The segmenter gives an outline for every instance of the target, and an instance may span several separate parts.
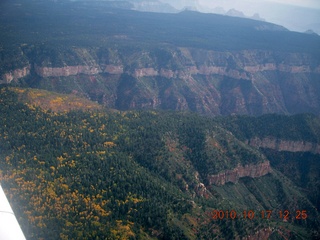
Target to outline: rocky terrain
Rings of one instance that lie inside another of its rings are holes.
[[[320,100],[318,94],[320,87],[317,81],[320,75],[320,65],[316,58],[309,54],[297,53],[276,53],[268,51],[251,50],[235,52],[220,52],[189,48],[163,48],[150,51],[145,51],[141,49],[131,54],[123,53],[116,49],[101,50],[75,49],[76,61],[83,64],[71,65],[62,62],[62,66],[54,66],[49,56],[42,61],[34,62],[30,58],[26,66],[2,74],[1,83],[8,83],[15,82],[25,78],[32,86],[52,90],[68,92],[77,92],[103,104],[107,107],[125,110],[132,109],[152,109],[189,110],[210,115],[243,114],[258,115],[268,113],[281,113],[290,114],[306,112],[320,113]]]
[[[248,177],[255,178],[263,176],[271,172],[271,169],[269,161],[253,165],[251,164],[252,165],[239,166],[231,170],[227,170],[218,174],[214,175],[210,175],[208,176],[208,180],[209,184],[222,185],[223,185],[228,182],[235,183],[237,183],[240,178],[244,177]]]
[[[4,73],[3,74],[1,79],[0,82],[0,83],[4,84],[3,83],[7,84],[13,82],[11,81],[16,81],[20,79],[30,75],[30,66],[27,66],[20,69],[15,69],[11,71]]]
[[[308,152],[316,154],[320,154],[320,145],[317,143],[308,142],[304,141],[291,141],[269,137],[268,137],[261,139],[256,137],[247,141],[247,143],[251,146],[257,147],[260,148],[266,148],[275,150],[279,151],[296,152]]]
[[[135,109],[159,109],[197,112],[208,115],[221,115],[240,114],[259,115],[267,113],[295,114],[303,112],[320,113],[320,85],[318,80],[320,75],[320,36],[291,32],[280,26],[266,22],[188,11],[173,14],[137,12],[129,10],[113,2],[97,2],[88,5],[85,1],[75,2],[61,1],[47,5],[42,1],[29,2],[24,0],[16,0],[15,4],[5,3],[0,14],[1,21],[7,24],[1,30],[0,53],[0,83],[22,85],[65,93],[72,92],[98,102],[109,108],[124,110]],[[32,21],[33,25],[25,24]]]
[[[0,180],[14,208],[28,239],[213,239],[258,239],[319,238],[319,185],[320,122],[316,114],[320,114],[320,36],[291,32],[280,26],[260,21],[187,11],[173,14],[137,12],[130,10],[148,8],[143,0],[135,4],[119,1],[72,1],[14,0],[0,3],[0,119]],[[293,215],[300,209],[307,212],[308,217],[299,220]],[[277,214],[287,208],[292,214],[287,218]],[[237,214],[237,219],[227,219],[231,209]],[[258,216],[272,210],[272,216]],[[221,214],[214,219],[215,210]],[[289,115],[307,112],[312,114]]]

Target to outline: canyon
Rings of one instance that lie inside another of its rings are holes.
[[[280,61],[282,63],[277,62],[274,55],[279,54],[266,51],[252,51],[228,52],[219,52],[200,49],[178,48],[165,50],[172,56],[166,61],[176,63],[180,67],[177,69],[163,67],[157,60],[158,56],[153,60],[151,56],[152,52],[135,52],[136,58],[132,63],[133,56],[120,55],[112,57],[124,60],[119,64],[105,64],[99,59],[93,59],[89,52],[84,49],[78,49],[77,51],[86,52],[87,56],[78,56],[80,61],[84,61],[85,65],[68,65],[64,63],[61,67],[48,66],[44,63],[37,64],[32,62],[20,69],[15,69],[2,74],[2,81],[7,82],[24,77],[30,74],[30,67],[34,65],[35,73],[41,77],[61,77],[72,76],[80,74],[90,75],[94,75],[102,73],[116,74],[120,75],[126,73],[136,78],[161,76],[167,78],[183,78],[194,75],[203,75],[207,76],[214,75],[219,75],[237,79],[254,80],[254,74],[262,73],[266,71],[274,71],[293,74],[309,73],[320,74],[320,63],[315,62],[311,55],[303,54],[282,54]],[[145,65],[147,66],[133,68],[132,65],[138,66]],[[149,59],[149,62],[143,63],[144,59]],[[91,61],[84,60],[89,57]],[[113,62],[113,58],[107,60]],[[147,67],[151,65],[156,67]]]
[[[75,93],[97,102],[108,108],[121,110],[146,109],[189,111],[211,116],[236,114],[259,115],[269,113],[294,114],[306,112],[320,114],[320,82],[319,36],[314,35],[291,32],[280,26],[271,23],[189,11],[184,11],[174,14],[137,12],[129,10],[122,3],[98,2],[89,6],[84,2],[56,1],[47,8],[45,2],[30,3],[24,1],[20,4],[5,3],[6,10],[2,9],[0,17],[5,24],[0,33],[0,83],[26,86],[64,93]],[[24,3],[27,8],[21,7]]]
[[[319,237],[319,194],[313,189],[318,189],[319,119],[313,114],[320,114],[320,38],[316,35],[291,32],[281,26],[261,21],[188,11],[172,14],[140,12],[132,11],[125,1],[72,1],[14,0],[0,3],[0,70],[0,109],[0,144],[5,151],[0,157],[3,182],[18,212],[28,238],[50,239],[67,238],[82,239],[113,238],[210,239],[255,239],[278,238],[285,231],[290,230],[290,237],[309,239]],[[283,209],[293,212],[301,208],[309,213],[304,222],[293,220],[279,225],[282,219],[273,217],[265,221],[256,218],[249,221],[212,221],[213,209],[242,211],[248,209],[259,211],[270,209],[276,212]]]
[[[317,80],[320,75],[320,63],[312,54],[300,53],[283,53],[259,50],[231,51],[222,52],[209,50],[189,48],[175,47],[155,49],[151,51],[140,50],[132,53],[122,52],[118,49],[111,48],[106,51],[99,49],[73,49],[69,57],[65,53],[59,64],[55,64],[48,55],[45,60],[38,60],[34,61],[26,55],[22,56],[28,59],[26,65],[8,72],[3,72],[0,82],[7,83],[24,81],[28,83],[32,82],[32,86],[49,90],[69,92],[77,92],[108,107],[122,110],[139,109],[187,110],[209,115],[218,115],[241,114],[258,115],[268,113],[288,113],[292,114],[306,111],[314,113],[320,113],[320,85]],[[68,58],[72,56],[74,64],[70,64]],[[63,80],[57,82],[57,78]],[[34,82],[34,78],[39,80]]]
[[[275,71],[291,73],[320,73],[320,66],[312,70],[311,70],[309,66],[293,66],[281,64],[278,66],[272,63],[263,64],[252,66],[244,66],[243,69],[237,70],[230,69],[226,66],[207,66],[203,65],[198,68],[195,66],[185,66],[183,70],[179,70],[173,71],[170,69],[141,68],[135,69],[131,72],[126,73],[136,78],[161,76],[169,79],[174,78],[185,78],[188,76],[197,75],[197,74],[206,76],[217,75],[225,76],[237,79],[253,80],[253,76],[249,74],[267,71]],[[106,65],[104,71],[98,66],[91,66],[79,65],[77,66],[69,66],[53,68],[51,67],[41,67],[35,66],[36,73],[42,77],[63,77],[81,74],[89,75],[93,75],[101,73],[118,74],[124,74],[124,65]],[[26,74],[20,76],[9,78],[7,76],[7,82],[11,82],[14,79],[16,79],[24,77],[31,72],[26,72]]]

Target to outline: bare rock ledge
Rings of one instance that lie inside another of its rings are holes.
[[[209,175],[208,177],[208,181],[210,185],[216,185],[220,186],[223,185],[228,182],[237,183],[240,178],[245,177],[250,177],[255,178],[263,176],[271,172],[270,161],[266,161],[261,163],[255,164],[251,164],[243,166],[239,165],[235,168],[231,170],[227,170],[218,174],[214,175]]]

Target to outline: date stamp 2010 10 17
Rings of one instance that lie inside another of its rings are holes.
[[[241,212],[240,213],[234,210],[213,210],[212,213],[212,219],[216,220],[229,219],[233,220],[238,219],[247,219],[252,220],[256,218],[265,219],[269,219],[273,217],[277,217],[279,219],[288,220],[289,218],[293,218],[299,220],[303,220],[307,219],[308,215],[306,210],[297,210],[293,212],[291,212],[288,210],[282,210],[278,211],[266,210],[259,211],[249,210],[245,210]]]

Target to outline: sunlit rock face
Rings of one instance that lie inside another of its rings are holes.
[[[36,72],[39,76],[44,77],[64,77],[81,74],[92,75],[97,74],[102,71],[97,67],[95,66],[83,66],[80,65],[76,66],[68,66],[59,68],[58,66],[57,68],[51,67],[35,67]]]
[[[25,67],[17,69],[15,69],[12,71],[11,71],[4,73],[0,79],[0,84],[3,83],[10,83],[14,80],[18,80],[27,76],[30,74],[30,66],[25,66]]]
[[[300,53],[284,53],[260,50],[228,51],[223,52],[192,48],[180,48],[168,47],[160,50],[155,49],[147,51],[142,49],[132,52],[120,51],[113,49],[106,53],[99,49],[73,49],[72,60],[68,59],[68,55],[64,56],[58,66],[48,56],[45,61],[34,63],[30,58],[27,66],[7,72],[2,75],[2,83],[7,83],[24,78],[39,79],[36,86],[42,88],[49,88],[55,90],[63,89],[67,92],[82,91],[81,94],[97,101],[108,107],[125,110],[132,109],[148,109],[187,110],[209,115],[219,115],[240,114],[259,115],[269,113],[279,113],[292,114],[304,112],[320,113],[320,85],[318,80],[320,76],[320,61],[310,54]],[[62,77],[63,81],[55,81]],[[75,59],[73,55],[78,55]]]
[[[292,141],[274,138],[275,137],[270,137],[260,138],[256,137],[246,141],[246,143],[254,147],[271,149],[279,151],[296,152],[310,152],[316,154],[320,154],[320,145],[316,143],[309,142],[303,141]]]
[[[263,176],[271,172],[271,169],[269,161],[264,161],[266,162],[256,164],[252,164],[243,166],[240,165],[233,169],[224,171],[218,174],[208,176],[208,180],[209,184],[218,185],[223,185],[229,182],[233,183],[237,183],[240,178],[244,177],[248,177],[255,178]]]

